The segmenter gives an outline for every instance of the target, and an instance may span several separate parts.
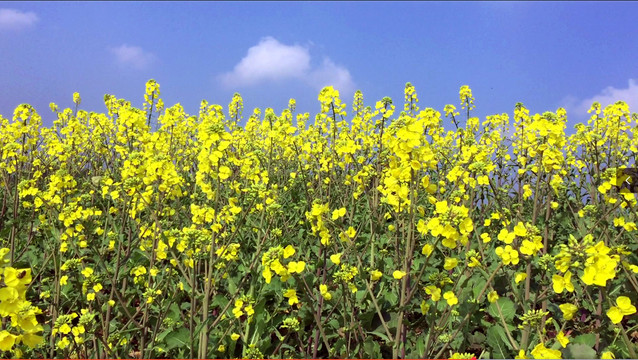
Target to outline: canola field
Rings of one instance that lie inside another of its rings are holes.
[[[242,99],[237,93],[226,108],[203,101],[197,115],[187,115],[179,104],[166,109],[160,97],[159,83],[148,81],[142,110],[109,94],[105,96],[106,113],[81,111],[80,94],[73,94],[74,108],[61,109],[51,104],[56,120],[47,128],[33,107],[21,104],[9,118],[0,117],[0,317],[0,349],[2,357],[53,358],[638,358],[638,278],[637,203],[631,173],[638,151],[638,116],[622,101],[604,107],[594,102],[588,123],[573,125],[562,108],[533,115],[522,103],[514,104],[513,115],[497,114],[481,119],[474,116],[474,98],[468,85],[460,88],[456,103],[439,110],[419,107],[415,87],[406,83],[404,103],[398,108],[388,97],[369,107],[357,91],[350,107],[331,86],[319,92],[320,114],[296,113],[294,99],[280,114],[269,108],[244,115]]]

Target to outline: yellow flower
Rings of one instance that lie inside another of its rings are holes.
[[[516,236],[516,234],[514,232],[510,233],[507,229],[503,228],[499,233],[497,237],[498,239],[499,240],[504,242],[507,244],[511,244],[515,238]]]
[[[288,272],[292,274],[293,273],[302,273],[305,268],[305,262],[303,261],[295,262],[293,261],[288,264]]]
[[[14,335],[5,330],[1,331],[0,332],[0,350],[6,351],[10,351],[14,345],[17,337]]]
[[[330,256],[330,260],[335,264],[338,265],[340,264],[340,260],[342,253],[338,253]]]
[[[22,343],[26,345],[31,348],[35,348],[38,345],[42,343],[44,339],[42,336],[34,334],[35,333],[26,333],[22,335]]]
[[[334,210],[332,213],[332,220],[336,220],[344,216],[345,216],[346,210],[345,206],[344,208],[343,206],[342,208]]]
[[[31,269],[28,268],[24,269],[17,269],[10,267],[6,267],[4,270],[4,280],[6,285],[10,287],[17,287],[21,285],[26,285],[31,282],[32,278],[31,277]]]
[[[527,278],[527,274],[525,273],[516,273],[515,277],[515,281],[517,284],[519,283]]]
[[[225,350],[225,345],[223,344],[221,344],[219,345],[217,350],[220,352],[224,352]]]
[[[459,227],[461,234],[466,235],[473,231],[474,227],[473,228],[473,223],[471,219],[472,218],[466,217],[459,225]]]
[[[533,241],[526,239],[523,240],[520,247],[520,252],[526,255],[530,256],[543,249],[542,237],[538,236],[534,237]]]
[[[444,269],[446,270],[450,270],[456,267],[458,263],[458,259],[454,258],[447,258],[446,256],[444,264]]]
[[[69,334],[72,330],[70,326],[67,324],[65,323],[61,325],[59,329],[59,332],[66,335],[67,334]]]
[[[373,270],[370,272],[371,276],[371,281],[375,281],[379,280],[382,276],[383,275],[381,271],[375,270]]]
[[[135,277],[141,276],[147,273],[147,271],[145,267],[141,265],[140,266],[134,267],[130,272],[131,274],[137,276]],[[91,272],[92,274],[92,271]]]
[[[422,249],[422,254],[426,256],[431,256],[429,255],[433,252],[434,248],[433,246],[429,244],[425,244]]]
[[[79,325],[72,328],[72,334],[76,337],[84,333],[85,333],[85,328],[83,325]]]
[[[321,284],[320,287],[320,293],[324,299],[325,298],[327,301],[331,300],[332,296],[328,289],[327,285],[323,284]]]
[[[527,358],[525,354],[525,350],[521,349],[518,354],[515,358],[516,359],[527,359]]]
[[[289,300],[289,305],[293,305],[299,302],[298,298],[296,294],[296,290],[292,289],[287,289],[285,293],[284,292],[284,297],[288,298]]]
[[[229,178],[232,174],[232,170],[227,166],[220,166],[219,169],[219,177],[221,180],[225,180]]]
[[[443,296],[446,300],[449,306],[452,306],[458,304],[458,300],[454,293],[451,291],[447,291]]]
[[[423,315],[427,314],[428,310],[429,312],[430,305],[425,302],[425,300],[422,300],[421,305],[420,303],[420,308]]]
[[[233,341],[237,341],[240,337],[240,335],[236,333],[232,333],[234,334],[230,334],[232,335],[230,336]]]
[[[521,237],[525,237],[527,234],[527,230],[524,223],[523,223],[519,221],[517,225],[514,228],[514,234],[517,236]]]
[[[601,359],[615,359],[615,357],[614,353],[610,351],[606,351],[601,354]]]
[[[479,259],[477,257],[473,256],[472,255],[468,264],[468,267],[472,268],[481,265]]]
[[[68,338],[68,337],[65,337],[58,341],[56,345],[59,349],[65,349],[69,344],[70,346],[70,342]]]
[[[243,304],[244,304],[242,300],[236,300],[234,306],[235,304],[235,306],[232,311],[234,316],[237,318],[240,318],[244,313],[241,308],[242,308]]]
[[[588,260],[588,264],[584,270],[584,274],[580,277],[586,285],[591,285],[606,286],[607,281],[613,279],[616,275],[615,267],[616,267],[618,263],[617,259],[606,254],[611,250],[602,243],[601,241],[600,243],[593,247],[587,248],[587,252],[591,254]]]
[[[575,305],[567,303],[568,304],[563,304],[559,306],[559,307],[563,313],[563,316],[565,320],[571,320],[578,309]]]
[[[562,359],[562,353],[558,350],[547,349],[543,343],[539,343],[531,352],[532,356],[534,356],[534,359]]]
[[[393,277],[398,280],[403,278],[406,274],[405,272],[399,270],[395,270],[393,273]]]
[[[294,255],[295,251],[295,249],[290,245],[288,245],[284,250],[283,256],[284,258],[288,258],[293,255]]]
[[[448,206],[447,201],[445,200],[437,202],[436,203],[436,213],[441,214],[447,213],[449,209]]]
[[[60,281],[60,285],[66,285],[67,283],[68,277],[69,276],[65,275],[61,277],[59,283]]]
[[[496,255],[497,255],[502,258],[503,263],[506,265],[511,264],[515,265],[519,263],[519,256],[518,251],[514,249],[509,245],[508,245],[504,248],[499,246],[495,250]]]
[[[487,298],[490,303],[494,303],[495,301],[499,299],[499,296],[497,292],[496,291],[492,291],[488,294]]]
[[[271,268],[265,267],[262,272],[262,276],[264,277],[267,284],[270,284],[272,277],[272,273],[270,269]]]
[[[556,338],[556,339],[560,344],[564,349],[569,342],[569,341],[568,337],[562,332],[564,331],[560,331]]]
[[[428,285],[430,286],[426,286],[424,289],[428,295],[431,295],[432,300],[436,302],[437,301],[439,301],[441,297],[441,289],[433,285]]]
[[[452,354],[449,359],[473,359],[474,357],[475,356],[471,353],[461,353],[455,352],[457,353]]]
[[[92,275],[93,273],[94,272],[92,268],[88,267],[87,267],[81,271],[82,275],[83,275],[88,278],[88,277]]]
[[[611,307],[607,312],[607,316],[611,319],[612,323],[616,324],[620,323],[625,315],[630,315],[636,313],[636,306],[632,305],[629,298],[625,296],[619,296],[616,301],[617,306]]]
[[[553,275],[552,279],[553,283],[553,288],[555,292],[559,294],[563,292],[565,289],[570,292],[574,292],[574,287],[572,283],[571,282],[571,275],[572,275],[570,271],[567,271],[564,276],[557,275]]]
[[[523,193],[523,197],[525,200],[529,198],[532,194],[532,192],[531,188],[529,184],[525,184],[523,187],[524,192]]]

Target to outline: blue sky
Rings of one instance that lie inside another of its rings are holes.
[[[401,110],[405,83],[410,82],[416,87],[421,108],[432,107],[442,112],[445,104],[459,105],[458,90],[463,85],[470,85],[476,99],[476,115],[482,118],[493,113],[512,113],[515,103],[522,102],[535,114],[567,107],[570,127],[587,119],[586,111],[594,100],[606,105],[617,100],[628,101],[631,110],[638,111],[638,30],[636,26],[637,2],[26,2],[0,2],[0,114],[9,118],[19,103],[33,104],[49,126],[54,118],[47,105],[53,101],[63,108],[72,106],[72,92],[81,92],[83,109],[104,113],[103,97],[107,92],[141,107],[146,80],[153,78],[161,84],[161,95],[168,107],[180,102],[189,114],[196,114],[202,98],[226,108],[234,92],[239,92],[245,100],[244,118],[256,107],[272,107],[279,114],[291,97],[297,99],[297,111],[315,114],[320,108],[316,98],[322,86],[331,84],[340,89],[350,111],[354,89],[363,90],[365,104],[372,106],[384,96],[390,96]]]

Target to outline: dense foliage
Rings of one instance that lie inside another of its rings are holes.
[[[565,134],[567,115],[564,109],[533,115],[519,102],[511,118],[506,114],[492,115],[481,121],[472,115],[474,100],[469,86],[460,87],[461,115],[453,105],[446,105],[443,114],[431,108],[420,110],[414,86],[406,83],[404,111],[398,113],[389,97],[367,107],[357,91],[349,118],[338,92],[328,86],[318,95],[322,110],[311,122],[309,114],[296,114],[294,99],[279,115],[269,108],[242,118],[242,98],[236,93],[227,109],[203,101],[198,116],[187,115],[179,104],[165,109],[155,80],[147,83],[143,110],[107,94],[105,114],[79,110],[80,96],[74,93],[75,110],[50,105],[57,118],[51,127],[43,127],[41,118],[29,104],[17,107],[12,120],[0,118],[0,238],[2,265],[0,350],[15,357],[199,357],[254,358],[273,357],[427,357],[540,358],[637,357],[638,245],[636,238],[636,197],[621,184],[633,181],[619,169],[633,166],[638,150],[636,117],[622,101],[603,108],[595,102],[588,125],[578,124],[570,137]]]

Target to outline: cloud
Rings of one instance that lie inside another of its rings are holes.
[[[598,94],[586,99],[580,100],[572,96],[566,97],[563,101],[568,112],[568,114],[573,114],[577,117],[583,117],[588,118],[587,112],[594,102],[599,102],[603,110],[608,105],[613,104],[618,101],[623,101],[627,103],[631,112],[638,112],[638,82],[634,79],[628,79],[628,88],[620,88],[620,89],[610,86],[604,89]]]
[[[19,10],[9,9],[0,9],[0,29],[13,30],[20,30],[34,25],[39,19],[39,18],[35,13],[31,12],[23,12]]]
[[[115,56],[117,62],[122,65],[132,67],[141,70],[146,68],[156,59],[155,55],[142,49],[141,47],[135,46],[130,46],[125,44],[118,47],[111,48],[109,49]]]
[[[221,75],[221,78],[225,85],[231,86],[253,85],[263,81],[272,80],[277,80],[291,78],[302,78],[310,67],[310,56],[307,49],[300,46],[289,46],[281,44],[275,39],[271,37],[265,37],[257,45],[249,48],[246,56],[234,67],[233,71]]]
[[[284,45],[272,37],[265,37],[256,45],[249,48],[245,57],[236,65],[232,71],[219,75],[219,79],[225,87],[252,86],[269,81],[297,80],[319,89],[327,85],[331,85],[343,92],[351,91],[355,88],[350,74],[347,69],[334,63],[326,57],[321,65],[313,68],[311,64],[311,58],[308,48],[298,45]]]
[[[328,58],[324,58],[322,65],[318,68],[314,69],[308,74],[307,79],[310,84],[318,88],[322,88],[330,85],[339,90],[340,92],[348,94],[354,91],[355,86],[349,71],[344,67],[335,64]]]

